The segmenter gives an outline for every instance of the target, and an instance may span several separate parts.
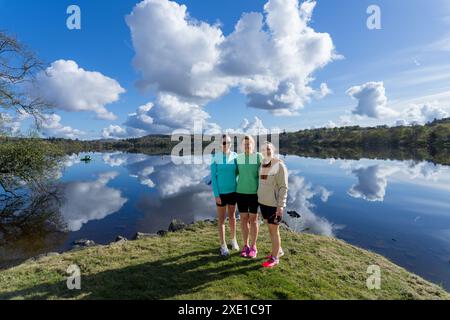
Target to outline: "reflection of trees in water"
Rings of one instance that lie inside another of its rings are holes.
[[[443,148],[433,152],[425,148],[393,148],[380,146],[378,147],[360,147],[356,146],[348,147],[317,146],[299,145],[295,146],[281,146],[280,153],[284,154],[297,155],[303,157],[307,157],[325,159],[331,158],[338,159],[358,160],[367,158],[372,159],[401,160],[402,161],[410,160],[421,161],[428,161],[437,164],[450,165],[450,149],[446,148]]]
[[[42,253],[47,252],[64,241],[65,233],[61,232],[65,229],[60,213],[60,193],[57,187],[48,185],[44,188],[32,190],[22,190],[20,195],[2,194],[0,201],[0,264],[9,263]]]
[[[53,182],[57,176],[60,167],[59,163],[61,156],[57,149],[45,142],[35,139],[28,140],[18,140],[2,142],[0,146],[0,261],[4,261],[5,256],[12,259],[22,259],[28,256],[45,252],[50,245],[54,246],[58,243],[57,238],[61,236],[60,230],[62,226],[59,213],[60,200],[58,188]]]

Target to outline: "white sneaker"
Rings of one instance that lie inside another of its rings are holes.
[[[229,255],[229,251],[227,247],[228,246],[222,245],[220,249],[221,256],[225,256],[224,257]]]
[[[236,240],[237,239],[234,239],[230,240],[230,245],[233,250],[238,250],[236,251],[240,250],[240,248]]]
[[[282,248],[280,248],[279,254],[278,258],[280,258],[284,256],[285,254]],[[266,259],[270,259],[272,256],[271,254],[265,257],[268,258]]]

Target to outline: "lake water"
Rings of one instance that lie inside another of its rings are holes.
[[[336,237],[363,248],[382,254],[394,262],[419,275],[450,290],[450,167],[425,162],[378,160],[345,160],[304,158],[296,156],[285,156],[284,160],[289,168],[289,189],[288,210],[294,210],[301,214],[300,220],[286,216],[287,223],[300,232],[307,232]],[[21,259],[50,251],[63,251],[71,248],[74,240],[85,238],[103,244],[114,241],[118,234],[130,238],[138,231],[151,233],[167,228],[172,219],[179,219],[187,223],[215,217],[215,205],[212,198],[211,188],[208,184],[209,164],[194,165],[190,164],[175,165],[169,156],[149,156],[140,154],[106,153],[102,154],[91,154],[93,161],[87,164],[79,161],[82,155],[68,157],[59,179],[63,196],[59,209],[61,217],[69,232],[55,234],[36,230],[34,235],[30,235],[0,248],[0,258],[3,262]]]

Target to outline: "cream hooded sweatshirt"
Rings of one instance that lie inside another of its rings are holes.
[[[288,172],[284,163],[280,159],[273,158],[270,163],[270,165],[264,166],[264,161],[261,165],[259,175],[258,201],[260,204],[272,207],[286,207],[286,204],[288,192]]]

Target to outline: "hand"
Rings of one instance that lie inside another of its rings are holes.
[[[276,213],[277,216],[282,217],[284,212],[284,208],[282,207],[278,207]]]
[[[218,205],[222,205],[222,202],[220,197],[215,197],[215,200]]]

